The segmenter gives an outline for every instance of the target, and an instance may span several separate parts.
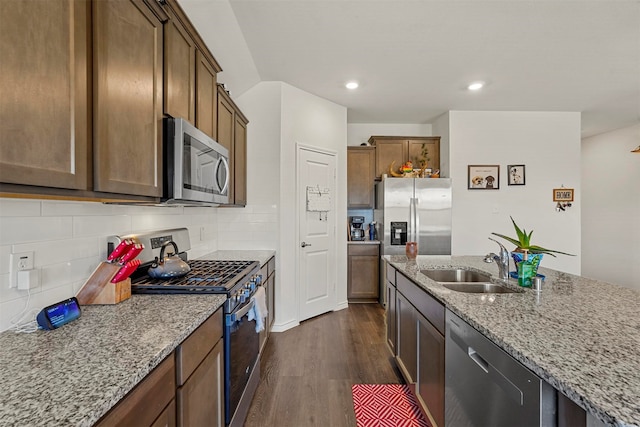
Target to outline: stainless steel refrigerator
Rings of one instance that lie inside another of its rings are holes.
[[[381,240],[381,254],[386,255],[405,255],[405,245],[407,241],[418,241],[418,255],[451,255],[451,209],[452,205],[451,184],[451,178],[387,178],[376,184],[376,204],[374,212],[374,219],[377,223],[379,239]],[[384,263],[381,263],[381,302],[385,304],[384,299],[386,295],[384,271]]]

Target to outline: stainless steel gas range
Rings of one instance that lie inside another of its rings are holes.
[[[227,426],[242,426],[260,378],[258,358],[259,350],[259,335],[256,331],[256,319],[249,320],[249,315],[254,305],[252,297],[262,281],[259,271],[260,266],[258,261],[252,261],[188,259],[187,252],[190,248],[189,234],[187,228],[180,228],[120,236],[114,236],[108,239],[108,253],[114,250],[124,239],[132,239],[145,247],[138,257],[141,261],[141,265],[131,276],[132,281],[131,288],[134,294],[225,294],[227,298],[223,306],[224,322],[225,394],[225,422]],[[189,265],[190,271],[183,276],[164,279],[150,278],[146,271],[159,259],[162,246],[169,250],[168,242],[174,242],[179,254],[164,254],[168,256],[177,255]]]

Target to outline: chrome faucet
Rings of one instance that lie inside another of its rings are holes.
[[[496,240],[489,237],[489,239],[497,243],[500,247],[499,256],[492,252],[486,255],[485,254],[484,262],[489,263],[495,261],[498,266],[500,279],[504,280],[508,280],[509,268],[509,253],[505,247],[501,243]]]

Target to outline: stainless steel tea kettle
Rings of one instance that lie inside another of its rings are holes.
[[[153,278],[161,279],[178,277],[186,275],[190,270],[190,266],[178,256],[179,251],[176,243],[172,241],[166,241],[161,248],[160,256],[155,258],[155,259],[148,271],[148,275]],[[174,249],[174,254],[164,259],[164,254],[165,250],[168,245],[172,245]]]

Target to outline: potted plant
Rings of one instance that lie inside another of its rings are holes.
[[[522,229],[517,225],[512,217],[510,217],[511,220],[515,229],[517,238],[509,237],[499,233],[492,232],[492,234],[504,239],[515,245],[516,247],[511,253],[513,259],[516,266],[516,270],[517,272],[518,265],[523,259],[523,255],[526,251],[528,255],[527,259],[534,265],[534,274],[537,274],[538,267],[543,255],[547,254],[554,257],[558,254],[573,256],[576,255],[556,250],[549,249],[536,245],[531,245],[531,236],[533,231],[527,233],[526,229]]]

